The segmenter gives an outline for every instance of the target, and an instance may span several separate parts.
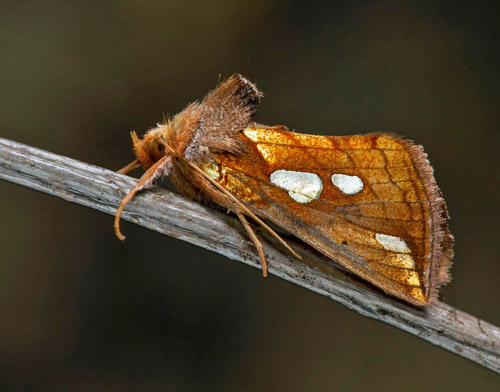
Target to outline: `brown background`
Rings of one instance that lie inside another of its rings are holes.
[[[445,302],[500,325],[499,199],[499,141],[500,41],[497,2],[476,2],[460,8],[457,2],[336,1],[327,6],[268,0],[249,2],[217,1],[103,1],[93,5],[86,1],[12,2],[0,5],[0,136],[115,170],[133,159],[128,131],[144,131],[162,118],[162,112],[174,113],[215,86],[218,79],[239,71],[253,81],[266,93],[256,120],[270,124],[284,124],[304,133],[347,134],[383,130],[403,134],[426,147],[452,216],[451,229],[457,240],[453,282],[445,289]],[[115,239],[110,216],[5,182],[0,182],[0,389],[65,391],[154,390],[320,391],[369,389],[373,391],[497,391],[500,378],[490,371],[389,326],[363,317],[325,298],[273,277],[264,281],[258,271],[203,250],[125,223],[126,244]]]

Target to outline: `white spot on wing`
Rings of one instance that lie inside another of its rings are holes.
[[[344,193],[350,195],[355,194],[359,192],[363,189],[364,185],[362,181],[359,177],[355,176],[340,174],[332,174],[331,179],[332,183],[337,187]]]
[[[220,179],[220,175],[219,170],[217,166],[213,164],[209,165],[207,165],[203,166],[203,170],[208,176],[217,181],[218,180]]]
[[[316,174],[305,172],[299,172],[283,170],[277,170],[270,175],[270,182],[283,189],[288,191],[289,195],[296,201],[300,203],[307,203],[313,200],[318,199],[323,189],[323,184],[321,178]]]
[[[211,164],[204,165],[202,168],[205,173],[210,177],[218,182],[221,178],[221,173],[223,177],[226,173],[226,169],[224,167],[220,170],[219,166],[214,163],[209,163]]]
[[[411,251],[405,241],[398,237],[382,234],[377,233],[375,236],[376,240],[387,250],[392,251],[398,253],[410,253]]]

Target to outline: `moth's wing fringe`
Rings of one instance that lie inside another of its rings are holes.
[[[430,210],[432,222],[432,234],[431,238],[433,238],[431,258],[434,262],[430,264],[430,269],[427,274],[429,285],[429,291],[427,297],[430,303],[434,302],[438,296],[440,286],[447,284],[452,279],[449,271],[452,265],[454,239],[449,230],[448,223],[449,217],[445,201],[441,191],[436,182],[433,169],[428,160],[427,155],[424,151],[422,146],[414,143],[408,140],[404,140],[410,152],[411,157],[424,186],[425,191],[430,202]]]

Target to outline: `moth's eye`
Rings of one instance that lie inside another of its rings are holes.
[[[154,139],[150,146],[150,155],[153,160],[157,161],[162,158],[165,154],[165,144],[160,140],[158,139]]]

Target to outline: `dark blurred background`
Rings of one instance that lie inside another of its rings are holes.
[[[461,5],[457,2],[386,1],[294,2],[270,0],[247,2],[221,1],[88,1],[2,2],[0,6],[0,136],[115,170],[133,160],[129,130],[141,133],[162,119],[163,113],[174,113],[215,86],[218,80],[239,71],[266,93],[256,120],[269,124],[284,124],[300,132],[339,135],[385,130],[402,134],[425,146],[452,215],[451,228],[457,243],[452,283],[445,288],[444,301],[497,325],[500,321],[499,203],[500,35],[498,1],[484,1]],[[306,391],[357,390],[388,391],[498,391],[500,380],[494,373],[399,330],[361,316],[328,299],[273,277],[262,279],[261,272],[212,253],[126,223],[122,226],[129,240],[123,244],[115,238],[110,216],[5,182],[0,182],[0,390],[93,391],[123,390]]]

